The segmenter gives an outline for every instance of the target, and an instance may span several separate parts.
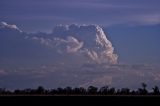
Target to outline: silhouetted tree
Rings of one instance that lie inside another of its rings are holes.
[[[23,92],[26,94],[30,94],[32,91],[32,89],[30,88],[26,88],[28,89],[24,89]]]
[[[5,88],[0,88],[0,94],[5,94],[6,90]]]
[[[65,95],[66,94],[72,94],[72,88],[71,87],[68,87],[64,88]]]
[[[57,88],[57,94],[64,94],[64,92],[63,88]]]
[[[53,89],[52,88],[49,92],[49,94],[54,95],[58,94],[57,93],[57,90]]]
[[[148,93],[147,88],[146,90],[147,84],[143,83],[141,83],[142,87],[142,90],[140,87],[138,90],[139,94],[143,94],[144,95]]]
[[[116,93],[118,95],[122,94],[121,93],[121,89],[118,89]]]
[[[156,87],[152,88],[153,90],[153,94],[158,95],[156,94],[160,94],[160,92],[158,86],[154,86]]]
[[[36,89],[26,88],[28,89],[22,89],[24,90],[17,89],[13,91],[10,91],[3,88],[0,88],[0,95],[9,95],[13,94],[20,95],[27,94],[31,95],[35,94],[38,95],[36,94],[43,95],[100,95],[98,94],[103,95],[148,95],[152,94],[156,95],[160,95],[160,91],[158,87],[158,86],[153,87],[152,90],[153,90],[152,92],[148,92],[146,88],[148,84],[142,83],[142,88],[140,88],[137,90],[130,91],[130,89],[128,88],[124,88],[116,90],[114,87],[110,88],[107,86],[101,87],[98,91],[98,88],[93,86],[90,86],[86,89],[82,87],[78,88],[74,88],[68,87],[64,88],[60,88],[48,90],[44,88],[41,86],[40,86]]]
[[[113,88],[111,88],[108,90],[108,94],[115,94],[116,92],[115,88],[111,87]]]
[[[99,91],[100,94],[105,94],[105,96],[108,92],[108,88],[110,87],[107,86],[103,86],[105,87],[101,87]]]
[[[98,88],[93,86],[89,86],[87,91],[88,91],[89,94],[96,94],[98,89]]]
[[[44,94],[45,93],[45,89],[41,86],[39,86],[36,91],[38,95],[39,94]]]
[[[132,95],[136,95],[137,94],[136,91],[133,90],[129,93]]]
[[[73,90],[74,94],[80,94],[80,89],[78,88],[74,88]]]
[[[21,90],[18,89],[13,92],[16,94],[22,94]]]
[[[86,94],[86,89],[82,87],[80,87],[80,91],[82,94]]]
[[[81,87],[79,88],[75,87],[77,88],[72,89],[74,94],[79,94],[77,95],[82,94],[83,94],[83,95],[87,93],[85,88]]]
[[[120,94],[123,94],[128,95],[130,93],[130,89],[128,88],[122,88],[120,92]]]
[[[143,90],[144,89],[146,89],[147,85],[148,84],[142,83]]]

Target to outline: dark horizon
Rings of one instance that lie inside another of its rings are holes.
[[[89,86],[88,88],[78,87],[73,88],[68,86],[69,87],[61,88],[59,87],[55,89],[51,88],[50,89],[46,89],[42,86],[40,86],[35,89],[28,88],[24,89],[16,89],[11,91],[4,88],[0,88],[0,96],[24,96],[26,95],[31,96],[33,95],[38,96],[42,95],[47,96],[47,95],[54,96],[67,96],[71,95],[76,96],[80,95],[89,96],[156,96],[160,96],[160,90],[158,86],[156,86],[152,87],[152,90],[148,91],[147,88],[147,84],[143,83],[141,84],[141,88],[139,88],[136,90],[132,90],[128,88],[125,88],[117,89],[113,87],[105,86],[98,88],[94,86]]]

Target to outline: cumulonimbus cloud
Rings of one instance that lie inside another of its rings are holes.
[[[160,68],[156,68],[152,66],[146,65],[136,65],[116,64],[118,57],[113,48],[112,43],[108,38],[102,28],[96,25],[71,25],[65,26],[63,25],[55,27],[53,32],[48,34],[44,33],[22,33],[18,32],[15,27],[5,27],[10,24],[3,23],[3,25],[0,25],[0,35],[2,35],[0,41],[1,41],[0,50],[4,52],[4,54],[0,52],[3,59],[0,59],[1,64],[0,65],[0,76],[6,76],[4,77],[0,77],[0,85],[8,86],[13,86],[13,82],[15,87],[21,86],[22,87],[24,83],[25,86],[42,85],[48,84],[55,87],[68,85],[85,86],[93,85],[97,86],[114,85],[118,86],[123,87],[127,85],[134,86],[138,83],[144,82],[148,82],[152,84],[159,84],[160,77],[160,73],[158,71]],[[27,67],[23,67],[23,64],[20,59],[26,63],[30,63]],[[7,42],[8,38],[12,36],[12,42]],[[6,28],[13,29],[11,30],[2,30]],[[39,63],[39,57],[43,62]],[[11,33],[5,33],[5,31],[9,31]],[[14,57],[17,56],[15,59],[9,57]],[[32,66],[35,64],[41,64],[39,65]],[[7,49],[11,49],[10,51],[6,51]],[[65,63],[70,62],[70,65]],[[5,46],[4,44],[8,45],[10,46]],[[15,49],[11,47],[17,47]],[[42,53],[44,55],[38,55]],[[70,60],[72,61],[67,61],[67,59]],[[57,54],[55,55],[56,50]],[[22,57],[26,57],[25,59]]]
[[[14,30],[16,30],[16,32],[17,33],[11,32],[10,34],[14,38],[14,34],[15,35],[20,38],[19,40],[25,40],[23,41],[19,41],[16,43],[21,42],[25,42],[27,43],[23,45],[22,43],[20,44],[21,48],[25,47],[26,45],[30,45],[30,47],[39,47],[42,49],[39,51],[43,51],[46,50],[45,46],[51,49],[52,49],[53,55],[56,53],[60,53],[63,55],[64,53],[64,59],[66,54],[70,56],[68,57],[74,57],[76,53],[77,58],[76,56],[77,59],[82,59],[82,61],[87,62],[95,63],[102,64],[100,63],[111,64],[116,64],[118,59],[118,55],[115,53],[114,52],[114,47],[113,47],[111,42],[108,40],[107,36],[101,27],[97,25],[77,25],[73,24],[69,25],[62,25],[56,26],[53,30],[53,32],[48,34],[46,33],[31,33],[33,34],[23,32],[15,25],[10,25],[5,22],[2,22],[0,26],[0,28],[6,28]],[[57,56],[57,58],[61,58],[61,56]],[[15,42],[16,41],[19,39],[15,38]],[[14,45],[14,39],[13,39],[12,40]],[[36,46],[34,45],[36,41]],[[19,32],[18,34],[17,32],[18,30]],[[18,52],[22,50],[17,51]]]
[[[54,50],[52,50],[54,56],[55,51],[57,51],[59,53],[66,55],[66,54],[71,56],[70,57],[74,56],[74,54],[79,54],[75,56],[77,56],[77,60],[79,58],[83,58],[84,60],[84,62],[94,62],[99,64],[103,63],[108,64],[115,64],[117,63],[118,55],[114,53],[114,47],[113,47],[111,42],[108,40],[107,36],[101,27],[97,25],[77,25],[73,24],[69,25],[62,25],[56,26],[53,30],[53,32],[48,34],[46,33],[31,33],[33,34],[25,33],[26,32],[21,33],[22,31],[15,25],[10,25],[5,22],[2,22],[0,26],[0,28],[6,28],[14,30],[16,30],[16,34],[13,30],[13,34],[12,38],[14,35],[21,37],[19,40],[24,40],[19,42],[26,42],[27,40],[32,41],[27,45],[33,45],[33,47],[35,47],[33,44],[36,44],[33,42],[37,42],[37,47],[42,45]],[[22,38],[23,36],[25,38],[23,39]],[[16,39],[15,41],[19,39],[14,38]],[[18,34],[17,32],[18,30],[19,32]],[[40,48],[43,49],[43,47]],[[61,58],[61,56],[58,57]]]
[[[38,40],[42,44],[50,47],[55,48],[61,53],[77,53],[86,56],[90,59],[90,61],[98,63],[104,63],[115,64],[117,63],[118,55],[114,53],[114,49],[111,42],[108,40],[103,30],[100,26],[96,25],[79,25],[71,24],[73,25],[64,26],[62,25],[55,27],[51,35],[49,36],[53,36],[51,38],[39,37],[32,37],[33,40]]]

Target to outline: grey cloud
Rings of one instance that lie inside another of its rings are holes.
[[[94,79],[90,81],[90,80],[87,82],[78,86],[82,87],[86,87],[86,88],[90,86],[91,85],[93,85],[99,87],[107,85],[110,86],[112,83],[112,77],[110,76],[104,75],[106,76],[102,76]]]
[[[0,69],[0,76],[4,76],[9,74],[8,73],[6,70],[2,69]]]
[[[5,83],[0,82],[2,86],[3,85],[6,85],[10,83],[14,83],[18,84],[13,86],[17,86],[22,87],[22,82],[27,84],[26,85],[26,86],[30,86],[34,84],[38,86],[38,84],[47,87],[59,87],[72,86],[72,87],[76,86],[83,87],[87,87],[91,85],[94,86],[100,87],[108,85],[109,86],[119,88],[124,87],[128,87],[132,89],[135,89],[140,86],[141,83],[144,82],[148,84],[148,88],[151,86],[158,85],[159,87],[159,69],[156,65],[155,68],[151,68],[154,67],[151,65],[145,65],[141,64],[135,65],[121,64],[113,65],[99,64],[93,63],[95,64],[87,63],[89,64],[85,64],[78,66],[74,65],[70,65],[66,66],[65,64],[59,64],[45,65],[38,67],[31,68],[27,69],[23,68],[23,71],[21,68],[13,69],[12,67],[12,70],[18,70],[13,73],[13,72],[7,76],[12,80],[9,81],[1,77]],[[18,81],[16,80],[17,76],[20,80],[22,78],[19,76],[23,76],[23,81]],[[50,84],[53,83],[55,84]]]

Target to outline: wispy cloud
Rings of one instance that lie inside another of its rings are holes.
[[[140,24],[145,25],[153,25],[160,24],[160,14],[156,14],[152,13],[154,14],[150,13],[152,14],[144,14],[132,16],[131,15],[129,19],[132,19],[128,21],[132,22],[130,23],[133,24],[138,24],[142,25]]]
[[[3,6],[2,4],[0,11],[1,17],[0,15],[0,20],[7,20],[17,22],[17,23],[21,21],[24,24],[28,25],[28,29],[29,28],[33,26],[34,28],[37,23],[37,27],[43,27],[44,29],[47,27],[45,26],[51,27],[51,25],[59,24],[64,23],[78,23],[82,24],[85,23],[92,24],[90,23],[105,25],[103,26],[108,26],[120,24],[124,24],[129,25],[127,24],[142,25],[150,25],[159,24],[159,13],[160,9],[158,0],[147,1],[145,0],[137,0],[133,2],[132,0],[79,0],[81,1],[75,0],[66,0],[68,1],[62,0],[47,0],[47,2],[42,1],[44,0],[34,1],[30,0],[26,1],[16,0],[12,2],[8,0],[2,2]],[[39,25],[40,23],[45,25],[44,27]],[[34,22],[34,26],[32,25]]]

